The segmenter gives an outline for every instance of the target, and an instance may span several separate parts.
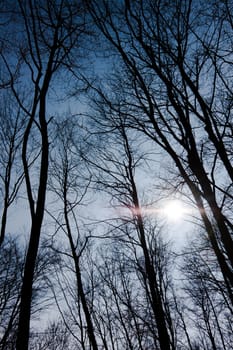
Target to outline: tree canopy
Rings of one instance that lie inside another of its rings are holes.
[[[233,4],[231,0],[202,2],[198,0],[164,1],[93,0],[87,1],[65,0],[19,0],[0,3],[0,137],[0,188],[1,194],[0,267],[0,349],[33,350],[53,349],[134,350],[162,350],[231,349],[233,340],[233,215],[233,175],[232,156],[233,122],[232,118],[233,94],[232,84]]]

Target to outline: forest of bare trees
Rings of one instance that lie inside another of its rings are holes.
[[[233,0],[209,0],[206,4],[198,0],[40,0],[2,0],[0,4],[0,201],[0,350],[223,350],[233,350],[233,114],[233,92],[232,79],[233,57]],[[165,204],[179,201],[181,214],[171,207],[173,222],[165,212]]]

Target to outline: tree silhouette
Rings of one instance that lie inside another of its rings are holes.
[[[233,302],[232,293],[233,278],[232,273],[233,259],[232,224],[229,206],[232,201],[232,166],[231,161],[232,153],[229,143],[232,134],[231,105],[229,98],[231,84],[228,75],[231,63],[227,58],[230,54],[228,43],[230,39],[228,33],[232,30],[229,3],[210,2],[206,8],[202,9],[199,2],[183,2],[170,4],[166,1],[156,2],[147,1],[143,2],[136,1],[132,4],[128,2],[110,4],[106,2],[93,2],[90,11],[100,32],[108,42],[108,46],[119,60],[120,69],[114,73],[111,94],[107,90],[101,93],[104,102],[108,101],[108,107],[112,113],[117,111],[124,115],[130,127],[144,134],[167,152],[173,161],[180,178],[180,182],[193,197],[204,224],[227,286],[229,296]],[[224,177],[224,184],[220,181]]]
[[[30,208],[31,224],[30,236],[25,264],[20,301],[19,323],[17,337],[17,349],[28,349],[28,344],[33,278],[40,238],[45,206],[48,170],[49,152],[49,133],[48,128],[49,120],[47,109],[47,101],[52,81],[58,70],[64,68],[68,71],[75,68],[75,63],[71,66],[72,52],[78,40],[85,30],[84,11],[81,3],[78,7],[73,2],[35,1],[18,1],[14,8],[10,7],[6,13],[16,13],[17,19],[13,27],[16,34],[11,43],[14,47],[15,61],[8,60],[7,54],[3,51],[1,57],[9,77],[11,89],[22,112],[27,115],[27,120],[23,135],[22,156],[24,175],[29,208]],[[36,135],[37,143],[36,157],[39,167],[36,188],[33,184],[34,180],[30,171],[31,155],[29,149],[33,134]],[[29,79],[25,82],[26,88],[31,90],[30,97],[24,101],[23,94],[17,79],[13,79],[16,71],[22,76],[26,74]],[[12,28],[12,22],[8,21],[10,26],[6,26],[5,33]],[[16,68],[14,66],[16,60]]]
[[[0,271],[0,349],[79,349],[131,350],[232,349],[233,274],[232,159],[232,55],[233,3],[228,0],[221,1],[211,0],[204,5],[200,0],[167,1],[163,0],[128,1],[20,0],[0,3],[0,192],[1,196]],[[162,214],[164,199],[178,198],[187,205],[187,212],[181,220],[170,224]],[[174,234],[170,243],[171,232],[184,229],[190,232],[180,246]],[[21,233],[18,241],[14,232]],[[22,247],[22,241],[26,248],[25,256]],[[35,315],[42,321],[35,323]],[[48,317],[52,322],[41,322]],[[19,218],[18,209],[24,214]]]

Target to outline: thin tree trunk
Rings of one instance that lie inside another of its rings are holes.
[[[39,245],[42,223],[43,221],[46,193],[48,170],[48,160],[49,148],[47,130],[47,124],[45,116],[46,94],[48,88],[48,84],[46,84],[44,94],[41,98],[39,118],[40,120],[42,144],[42,148],[40,172],[38,194],[35,213],[31,212],[31,217],[32,221],[28,251],[27,252],[22,285],[20,306],[19,321],[16,345],[16,350],[28,350],[30,327],[30,322],[31,306],[34,274]],[[31,204],[31,210],[32,208],[32,203]]]

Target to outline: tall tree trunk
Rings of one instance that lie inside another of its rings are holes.
[[[33,210],[33,203],[32,198],[30,203],[31,209],[31,218],[32,222],[31,227],[29,244],[27,252],[22,285],[21,296],[19,319],[18,331],[17,335],[16,350],[28,350],[30,327],[30,319],[32,295],[34,274],[39,245],[42,224],[43,220],[45,203],[48,171],[48,165],[49,147],[47,129],[47,124],[45,115],[46,97],[46,93],[48,88],[48,84],[46,84],[44,93],[41,97],[39,114],[42,148],[41,157],[40,172],[38,193],[35,213]],[[29,189],[27,193],[31,194],[31,189]]]

